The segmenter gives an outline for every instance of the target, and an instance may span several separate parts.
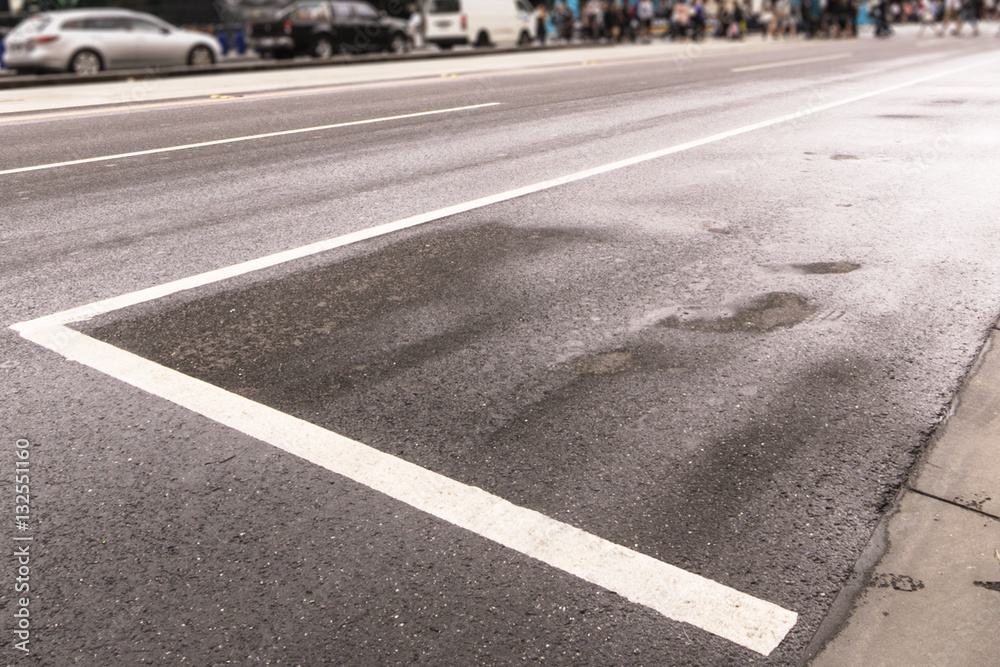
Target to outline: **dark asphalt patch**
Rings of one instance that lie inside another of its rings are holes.
[[[795,361],[795,369],[764,352],[788,349],[793,327],[813,315],[818,306],[804,295],[779,291],[746,295],[724,313],[672,323],[662,317],[665,294],[686,292],[704,252],[695,242],[679,247],[672,237],[601,233],[581,227],[519,227],[499,222],[473,224],[465,220],[417,229],[326,259],[329,264],[224,291],[118,311],[83,325],[86,333],[144,357],[633,549],[791,609],[804,597],[833,596],[850,569],[851,553],[802,563],[817,535],[831,535],[849,545],[864,540],[881,502],[897,487],[907,460],[869,461],[871,413],[885,411],[876,379],[883,372],[879,363],[856,354],[839,354],[836,360]],[[865,447],[829,447],[862,441]]]

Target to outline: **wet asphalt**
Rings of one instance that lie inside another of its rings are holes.
[[[5,462],[12,461],[16,437],[33,442],[37,569],[33,653],[8,659],[13,664],[617,664],[640,665],[797,664],[940,419],[1000,312],[994,201],[996,70],[985,65],[721,141],[97,318],[77,327],[104,341],[800,614],[799,622],[768,658],[632,603],[35,346],[8,330],[3,335]],[[733,55],[688,52],[683,58],[478,75],[358,91],[337,91],[5,123],[2,169],[301,127],[491,102],[499,107],[4,176],[0,310],[7,324],[880,89],[995,56],[990,41],[948,40],[924,46],[902,39],[807,45]],[[833,60],[735,73],[750,64],[848,53]]]

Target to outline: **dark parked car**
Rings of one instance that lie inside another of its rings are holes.
[[[325,59],[337,53],[357,53],[371,51],[405,52],[410,48],[412,41],[407,21],[390,17],[363,0],[333,0],[329,1],[302,1],[280,10],[256,10],[247,27],[249,46],[255,49],[264,57],[288,58],[297,55],[309,55]]]

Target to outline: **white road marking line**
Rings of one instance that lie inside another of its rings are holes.
[[[90,319],[97,315],[274,266],[344,246],[538,192],[713,143],[859,101],[996,62],[1000,59],[995,57],[983,61],[943,71],[876,90],[820,105],[699,139],[544,181],[417,215],[240,263],[44,316],[41,320],[63,324]]]
[[[683,621],[765,655],[778,645],[796,622],[796,614],[607,541],[419,467],[96,340],[65,326],[94,316],[350,244],[680,152],[999,61],[994,57],[674,146],[371,228],[11,325],[23,337],[66,357],[241,431],[544,562],[616,592],[676,620]]]
[[[102,156],[24,167],[0,170],[0,176],[91,163],[207,147],[306,133],[406,119],[457,112],[496,106],[501,103],[494,102],[451,108],[427,111],[384,117],[272,132],[152,149]]]
[[[461,483],[322,428],[155,363],[63,326],[20,326],[20,334],[67,357],[313,463],[455,525],[656,610],[667,617],[699,627],[762,654],[769,655],[796,622],[797,614],[613,543],[529,509],[518,506],[478,488]]]
[[[854,55],[851,53],[838,54],[825,56],[821,56],[792,60],[776,62],[758,65],[740,67],[731,69],[731,72],[736,73],[762,70],[804,64],[848,58]]]

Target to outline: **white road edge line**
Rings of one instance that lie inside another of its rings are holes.
[[[0,176],[35,171],[149,155],[222,145],[299,134],[413,118],[472,110],[499,105],[499,102],[494,102],[444,109],[434,110],[384,117],[272,132],[151,149],[46,164],[0,170]]]
[[[839,54],[806,58],[794,60],[783,61],[751,66],[738,67],[730,70],[731,72],[736,73],[777,68],[840,59],[852,57],[852,53]]]
[[[995,57],[663,149],[293,249],[11,325],[29,341],[280,448],[421,509],[649,607],[674,620],[685,622],[767,656],[796,624],[797,614],[630,550],[415,465],[96,340],[64,325],[328,250],[505,201],[719,141],[999,61]],[[522,520],[532,527],[525,531]]]

